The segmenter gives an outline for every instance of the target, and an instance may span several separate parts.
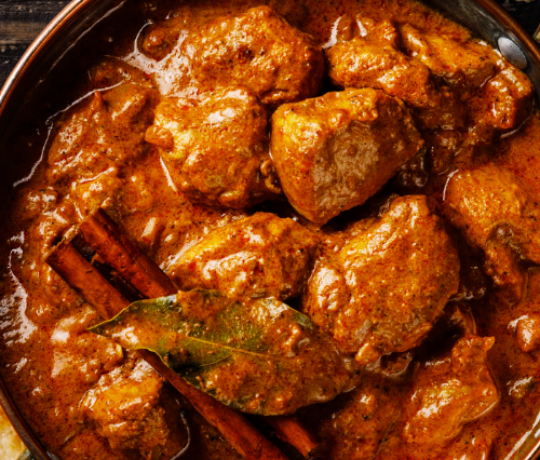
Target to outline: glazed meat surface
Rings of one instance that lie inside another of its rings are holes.
[[[297,101],[316,95],[321,86],[324,69],[324,61],[322,51],[310,36],[292,27],[270,7],[260,6],[251,9],[239,16],[227,16],[219,18],[193,32],[182,45],[182,54],[190,56],[191,76],[200,85],[209,91],[221,86],[241,86],[247,88],[265,105],[274,108],[284,103]]]
[[[107,170],[108,175],[114,176],[118,166],[140,157],[145,150],[143,143],[145,126],[150,122],[152,114],[151,110],[156,101],[156,90],[151,80],[138,70],[122,63],[111,60],[104,60],[91,71],[96,85],[105,87],[114,86],[111,90],[104,93],[96,91],[90,101],[83,110],[71,112],[60,122],[47,157],[49,168],[47,174],[51,183],[66,182],[79,177],[90,178]]]
[[[411,55],[429,68],[433,75],[462,94],[469,94],[484,85],[496,72],[496,67],[493,61],[485,58],[485,52],[483,48],[488,46],[471,41],[461,43],[454,40],[450,40],[446,37],[423,33],[410,25],[404,25],[400,29],[404,47]]]
[[[483,124],[503,132],[507,132],[520,126],[530,115],[532,109],[534,94],[534,88],[525,74],[519,70],[499,60],[499,72],[490,80],[484,86],[473,102],[472,117],[477,124]]]
[[[480,249],[485,255],[485,271],[492,278],[495,285],[511,294],[512,302],[521,299],[525,290],[526,274],[520,263],[527,261],[536,264],[540,263],[539,217],[538,199],[525,183],[506,169],[490,164],[468,171],[458,172],[450,180],[446,189],[445,212],[451,223],[461,231],[470,244]]]
[[[334,416],[323,424],[320,430],[320,436],[327,444],[331,446],[329,460],[366,460],[375,458],[386,433],[392,424],[400,414],[401,401],[391,392],[395,389],[392,380],[377,373],[367,373],[362,376],[361,384],[354,390],[347,395],[347,399]],[[341,436],[345,436],[341,442],[336,442]]]
[[[81,403],[83,413],[86,419],[95,424],[99,433],[107,439],[112,449],[123,451],[126,455],[137,458],[158,459],[167,460],[179,452],[183,445],[183,433],[176,432],[167,419],[165,410],[160,404],[164,380],[145,361],[130,358],[124,365],[103,376],[95,388],[89,391]]]
[[[375,25],[372,20],[363,19],[364,36],[360,35],[349,41],[341,41],[337,43],[326,52],[329,64],[329,75],[334,84],[345,87],[363,88],[367,87],[379,89],[390,95],[395,96],[414,107],[432,107],[437,104],[437,97],[429,70],[422,62],[408,57],[396,48],[397,32],[387,20]]]
[[[494,343],[494,337],[483,338],[472,335],[467,335],[458,341],[451,351],[450,355],[420,367],[416,377],[410,401],[406,407],[405,414],[404,438],[414,453],[413,458],[426,458],[435,446],[443,446],[459,434],[465,424],[473,421],[483,416],[499,402],[499,392],[487,364],[487,353]]]
[[[268,149],[267,122],[267,112],[254,96],[242,89],[219,91],[202,95],[199,99],[177,98],[164,98],[157,108],[154,123],[146,132],[146,141],[158,146],[161,156],[170,165],[174,175],[173,180],[191,200],[237,208],[242,208],[280,194],[280,189],[275,180]]]
[[[483,42],[471,40],[463,41],[451,40],[447,37],[434,35],[420,31],[409,25],[403,25],[400,30],[404,46],[410,55],[427,66],[439,84],[450,87],[463,101],[468,103],[473,124],[477,125],[474,131],[485,131],[487,127],[502,131],[507,131],[520,125],[530,114],[534,90],[530,81],[523,72],[507,63]],[[478,142],[474,137],[479,135],[473,132],[471,142]]]
[[[344,235],[345,243],[335,255],[328,254],[317,262],[308,284],[304,308],[316,324],[330,332],[346,351],[356,354],[357,364],[365,365],[377,360],[381,356],[392,351],[405,351],[415,346],[424,338],[440,315],[450,296],[457,291],[459,280],[459,261],[456,249],[446,232],[442,221],[430,212],[424,196],[409,196],[395,199],[381,218],[364,220],[357,223]]]
[[[397,171],[402,164],[413,156],[422,146],[423,142],[408,111],[400,100],[386,95],[381,91],[370,89],[348,89],[342,92],[328,93],[321,97],[281,106],[272,116],[271,152],[283,189],[289,201],[298,212],[314,223],[322,225],[341,212],[363,203],[383,186]]]
[[[272,214],[258,213],[253,216],[242,219],[215,231],[180,255],[168,270],[168,274],[174,279],[180,288],[187,290],[196,288],[217,289],[232,296],[259,297],[275,297],[283,300],[299,294],[311,268],[318,242],[316,236],[291,219],[282,219]]]

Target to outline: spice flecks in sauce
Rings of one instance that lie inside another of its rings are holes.
[[[493,161],[521,178],[536,192],[540,192],[540,121],[536,112],[526,121],[532,102],[530,82],[482,42],[472,39],[469,31],[411,0],[274,1],[241,0],[216,3],[212,1],[126,5],[84,39],[99,50],[116,34],[109,52],[96,52],[98,65],[81,64],[68,100],[54,121],[43,159],[22,182],[23,173],[12,176],[14,202],[5,205],[5,244],[1,251],[2,268],[0,332],[2,376],[26,419],[49,450],[64,459],[169,458],[170,452],[152,443],[152,452],[144,452],[147,426],[135,417],[128,422],[139,437],[113,437],[109,423],[118,413],[88,402],[93,391],[100,398],[119,387],[128,394],[144,373],[131,373],[137,364],[114,343],[85,331],[100,320],[95,312],[44,263],[46,255],[66,230],[99,206],[104,206],[132,239],[166,271],[187,270],[222,227],[232,224],[221,232],[232,240],[240,221],[260,208],[231,210],[182,194],[189,186],[166,160],[167,133],[155,132],[153,145],[144,140],[163,95],[198,100],[203,92],[213,93],[223,81],[215,72],[221,72],[234,92],[244,79],[270,112],[289,98],[301,100],[341,89],[326,81],[319,91],[323,44],[329,51],[336,44],[357,56],[367,51],[369,59],[385,59],[382,69],[393,59],[404,67],[412,58],[424,77],[419,97],[408,100],[390,82],[369,80],[386,77],[374,71],[362,80],[353,75],[334,79],[335,85],[370,86],[404,98],[425,144],[372,201],[337,217],[321,230],[284,203],[259,205],[261,210],[292,218],[320,237],[328,258],[334,257],[355,229],[348,224],[365,217],[384,216],[393,202],[386,200],[388,194],[427,195],[430,210],[441,216],[447,183],[461,172]],[[329,459],[384,459],[425,458],[442,448],[449,458],[508,458],[524,444],[526,434],[535,432],[540,404],[538,350],[521,351],[509,323],[540,314],[540,274],[531,268],[522,301],[511,306],[485,275],[467,276],[482,270],[483,255],[450,228],[446,229],[459,246],[462,270],[460,290],[424,342],[411,351],[386,355],[363,370],[358,389],[322,406],[300,409],[299,416],[329,444]],[[296,236],[283,233],[268,239],[276,242],[247,252],[240,242],[214,247],[198,274],[207,283],[231,278],[223,269],[232,268],[245,289],[256,276],[275,276],[277,270],[264,270],[272,244],[281,245],[283,261],[298,254],[295,276],[270,279],[264,286],[278,286],[277,295],[300,295],[311,272],[316,244],[309,239],[284,245]],[[238,458],[237,453],[182,399],[153,377],[143,398],[161,440],[184,430],[183,419],[191,428],[191,443],[183,458],[211,459]],[[435,446],[419,442],[437,411],[455,422],[452,433]],[[330,269],[326,271],[323,286],[325,305],[339,309],[343,298]],[[278,30],[278,38],[261,40],[251,22],[254,17]],[[273,166],[264,158],[247,184],[274,177]],[[21,134],[13,143],[15,150],[23,142],[35,157],[42,153],[34,135]],[[328,121],[338,127],[323,134],[319,146],[336,141],[345,112]],[[224,184],[210,174],[198,190],[223,190]],[[168,404],[187,415],[172,422],[159,408]],[[256,42],[252,48],[234,24],[243,24]],[[250,74],[254,60],[264,67],[264,80]],[[306,74],[314,77],[309,85],[287,86],[287,78],[302,82]],[[225,112],[207,117],[213,126],[225,124]],[[412,401],[420,407],[414,416],[401,409]],[[493,409],[495,397],[490,375],[496,379],[500,399]],[[482,399],[477,408],[466,396],[479,393]],[[381,267],[381,272],[401,269],[398,262]],[[459,400],[471,410],[461,412],[451,403]],[[257,143],[245,158],[262,155]],[[234,62],[220,59],[230,51],[236,53]],[[212,53],[220,54],[219,66],[212,66]],[[271,55],[271,45],[278,43],[282,52]],[[447,370],[463,361],[461,372]],[[197,55],[200,46],[208,52],[204,59]],[[242,177],[229,164],[231,177]],[[466,317],[476,319],[475,332]],[[265,7],[246,11],[267,3],[277,14]],[[468,61],[470,74],[459,66]],[[291,28],[276,17],[283,14]],[[196,144],[185,138],[187,150]],[[197,151],[189,161],[201,161]],[[88,416],[91,407],[102,412]],[[114,21],[126,24],[126,33]],[[282,74],[272,74],[282,64]],[[457,304],[458,313],[447,314]],[[86,393],[86,406],[79,404]]]

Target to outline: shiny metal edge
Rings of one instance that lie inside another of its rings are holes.
[[[498,49],[498,43],[501,38],[507,38],[517,45],[525,55],[528,63],[527,67],[523,70],[534,84],[536,89],[537,97],[540,101],[540,49],[537,42],[522,27],[515,19],[494,0],[422,0],[427,4],[436,8],[458,22],[466,26],[490,44],[493,48]]]
[[[525,71],[535,85],[538,97],[540,94],[540,49],[537,43],[508,12],[493,0],[423,0],[427,3],[444,12],[477,33],[485,39],[496,49],[499,37],[505,37],[509,38],[520,47],[527,57],[529,64]],[[72,19],[92,6],[98,0],[73,0],[55,17],[37,37],[23,55],[4,84],[0,92],[0,121],[4,115],[16,88],[23,77],[31,68],[37,57],[41,55],[47,48],[53,37],[67,27]],[[37,460],[52,460],[28,425],[22,417],[0,376],[0,403],[18,434]],[[478,23],[472,22],[465,17],[455,14],[456,7],[465,12],[473,13],[470,18],[478,18],[475,12],[479,9],[481,13],[480,20],[489,20],[489,25],[494,26],[489,33],[483,32]],[[540,458],[540,438],[533,447],[525,456],[519,456],[523,460],[534,460]],[[3,120],[0,124],[6,126],[10,123]],[[0,130],[0,137],[6,133]],[[476,3],[476,8],[470,5]]]
[[[37,54],[46,46],[51,37],[60,30],[67,20],[93,0],[73,0],[54,18],[36,38],[25,52],[5,82],[0,92],[0,117],[2,116],[7,102],[12,94],[15,87],[24,73],[32,63]]]

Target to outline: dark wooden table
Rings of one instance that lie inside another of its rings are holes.
[[[0,85],[3,83],[22,54],[37,35],[46,25],[69,1],[65,0],[0,0]],[[498,0],[510,13],[514,15],[532,35],[540,23],[540,0]]]

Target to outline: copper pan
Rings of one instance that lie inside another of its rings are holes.
[[[128,0],[72,0],[43,31],[27,50],[5,83],[0,93],[0,145],[6,138],[11,126],[15,125],[22,108],[30,99],[31,95],[42,90],[47,85],[47,81],[60,58],[69,59],[69,54],[79,38],[105,17],[115,13]],[[538,94],[540,97],[540,49],[531,36],[503,9],[493,0],[423,0],[428,4],[470,28],[524,71],[535,85]],[[5,385],[0,378],[0,403],[26,445],[37,460],[61,460],[46,451],[20,414]],[[513,453],[506,458],[509,460],[532,460],[540,457],[540,426],[534,426],[529,432],[525,433]],[[4,162],[5,149],[0,149],[0,165]]]

